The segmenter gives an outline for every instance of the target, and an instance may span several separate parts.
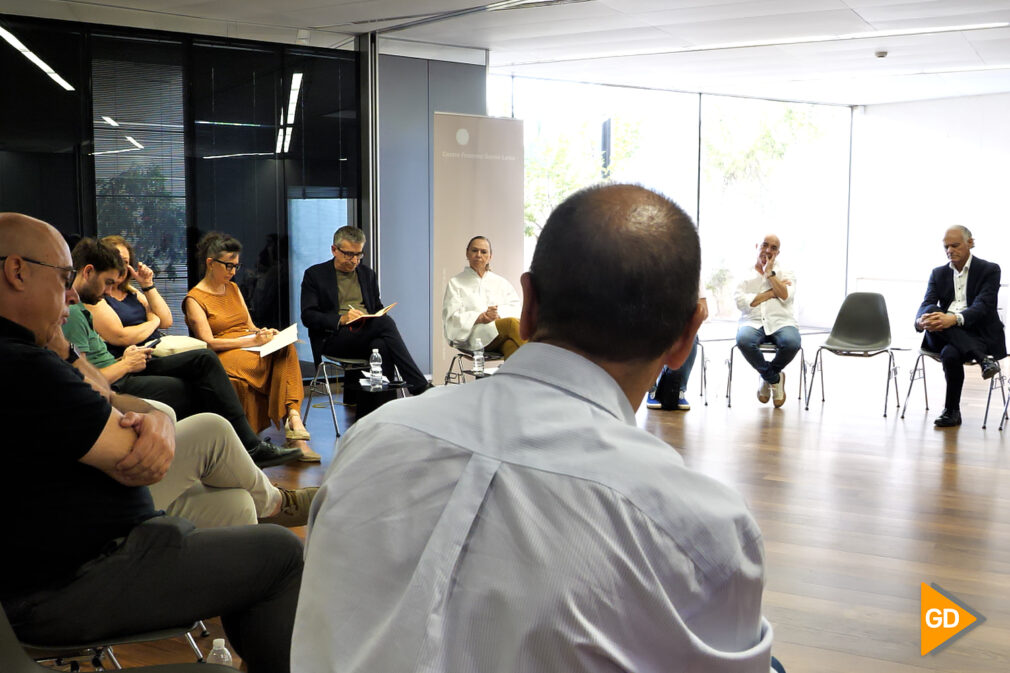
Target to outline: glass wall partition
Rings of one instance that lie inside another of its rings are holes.
[[[10,38],[27,49],[51,69],[55,76],[49,75],[6,40],[0,40],[0,138],[0,211],[20,212],[49,222],[66,234],[82,234],[82,220],[93,213],[93,200],[90,196],[91,177],[86,168],[91,142],[91,129],[84,123],[88,76],[88,65],[82,32],[69,25],[44,27],[35,22],[0,16],[0,26]]]
[[[97,236],[122,235],[134,246],[139,259],[152,268],[160,292],[177,317],[170,332],[186,334],[186,327],[179,312],[182,298],[188,289],[186,243],[186,187],[183,89],[182,44],[176,42],[97,36],[92,39],[92,108]]]
[[[280,328],[298,319],[297,294],[304,267],[327,258],[333,229],[356,221],[361,178],[356,53],[13,17],[0,16],[0,26],[5,32],[0,52],[0,210],[22,212],[49,221],[69,235],[124,235],[137,249],[140,259],[155,268],[157,282],[176,317],[173,331],[186,332],[180,299],[202,274],[193,247],[201,235],[214,229],[235,235],[245,246],[242,271],[236,278],[256,323]],[[47,65],[46,71],[22,55],[22,46]]]

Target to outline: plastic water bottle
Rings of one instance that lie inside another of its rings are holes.
[[[221,665],[231,667],[233,666],[233,660],[229,650],[225,647],[225,638],[215,638],[212,643],[212,649],[206,657],[206,662],[208,663]]]
[[[477,338],[475,343],[475,347],[473,351],[473,371],[476,376],[480,376],[484,374],[484,365],[485,363],[483,345],[481,339]]]
[[[381,387],[383,382],[382,363],[382,359],[378,349],[377,348],[372,350],[369,360],[370,366],[369,381],[370,387]]]

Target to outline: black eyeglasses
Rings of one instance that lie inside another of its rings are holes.
[[[220,264],[225,267],[229,271],[236,271],[241,268],[241,263],[231,263],[216,259],[211,260]]]
[[[359,259],[363,257],[364,253],[363,251],[360,252],[346,251],[338,247],[337,250],[344,255],[347,260]]]
[[[70,290],[72,287],[77,274],[77,269],[70,267],[66,267],[54,265],[23,256],[19,256],[25,261],[34,264],[55,269],[66,274],[63,279],[65,290]],[[0,262],[6,260],[9,256],[0,256]]]

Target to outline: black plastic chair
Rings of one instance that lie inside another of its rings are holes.
[[[449,341],[449,345],[458,351],[451,360],[444,381],[444,385],[465,383],[465,376],[469,375],[475,378],[481,378],[487,374],[477,375],[473,373],[472,365],[470,369],[464,369],[463,364],[464,359],[473,362],[473,350],[467,348],[456,344]],[[489,351],[485,349],[484,354],[485,363],[499,361],[503,360],[503,355],[495,351]]]
[[[840,308],[829,336],[816,352],[806,398],[806,409],[809,409],[809,402],[816,375],[819,370],[822,392],[822,404],[825,400],[822,351],[827,351],[843,357],[871,357],[882,354],[887,354],[889,362],[885,386],[884,417],[886,417],[890,386],[893,378],[896,395],[896,405],[900,408],[900,392],[898,388],[897,371],[891,345],[891,335],[885,299],[880,293],[856,292],[848,295]]]
[[[922,378],[925,406],[925,410],[929,411],[925,367],[925,359],[929,358],[940,364],[941,360],[940,354],[926,349],[920,349],[914,366],[910,374],[910,382],[900,417],[904,419],[914,382]],[[990,379],[985,413],[983,418],[982,429],[986,429],[988,414],[990,409],[992,393],[996,382],[999,382],[1002,397],[1004,401],[1004,407],[999,428],[1001,431],[1007,416],[1007,406],[1008,398],[1006,393],[1005,378],[1001,366],[998,374]],[[974,360],[965,364],[978,364]]]
[[[170,638],[189,633],[196,625],[118,638],[113,638],[100,644],[88,644],[61,646],[39,646],[23,645],[17,638],[4,611],[0,611],[0,669],[6,673],[37,673],[54,670],[36,662],[34,657],[50,659],[62,656],[69,656],[74,652],[83,653],[100,647],[99,654],[88,654],[89,658],[100,657],[102,653],[111,654],[111,645],[150,641]],[[230,671],[234,673],[234,669],[207,663],[184,663],[139,667],[129,669],[138,673],[209,673]],[[115,667],[119,668],[118,663],[112,657]]]

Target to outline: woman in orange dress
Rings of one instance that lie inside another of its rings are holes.
[[[302,449],[304,460],[315,462],[321,458],[305,442],[311,438],[303,423],[299,411],[304,398],[300,366],[294,346],[289,345],[265,357],[243,348],[267,344],[278,330],[256,327],[239,289],[232,279],[240,266],[241,243],[229,235],[211,232],[198,243],[198,258],[205,264],[205,274],[202,280],[188,292],[183,302],[186,321],[192,334],[207,343],[217,354],[233,384],[253,429],[260,432],[272,422],[278,427],[283,426],[289,445]]]

